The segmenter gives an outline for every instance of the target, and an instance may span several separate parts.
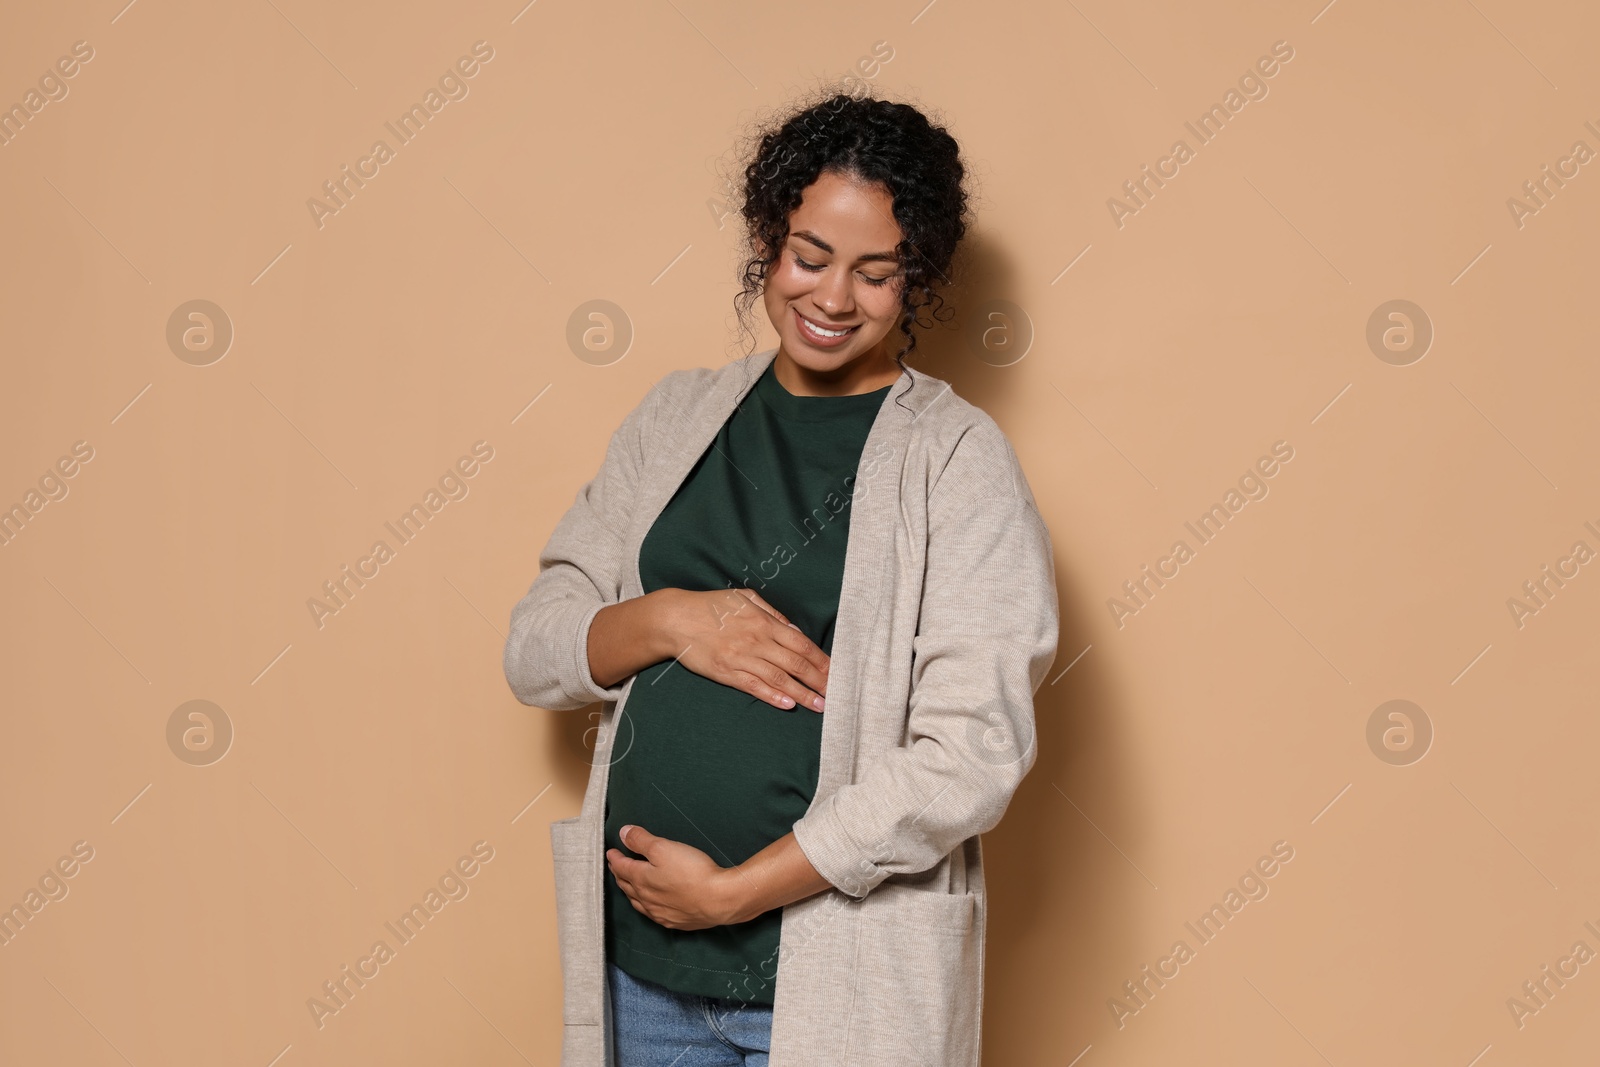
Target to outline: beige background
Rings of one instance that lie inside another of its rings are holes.
[[[0,506],[17,505],[79,440],[94,453],[0,553],[4,618],[1,905],[20,903],[80,840],[94,854],[0,951],[0,1062],[23,1064],[553,1064],[561,1009],[546,823],[577,811],[589,716],[526,709],[510,697],[499,664],[508,611],[536,573],[536,555],[626,412],[669,370],[730,358],[735,226],[717,222],[723,171],[744,125],[805,89],[852,74],[942,112],[972,163],[981,200],[958,309],[969,326],[997,298],[1022,307],[1035,335],[1024,359],[1001,368],[943,328],[917,364],[993,414],[1015,444],[1055,539],[1062,649],[1038,700],[1040,760],[987,846],[992,888],[985,1041],[987,1064],[1578,1064],[1592,1059],[1600,964],[1592,961],[1519,1027],[1506,1002],[1600,927],[1593,703],[1600,578],[1586,565],[1519,628],[1507,602],[1581,540],[1600,550],[1592,315],[1600,181],[1591,162],[1519,228],[1506,202],[1600,126],[1595,10],[1583,3],[1073,4],[598,4],[332,5],[293,0],[111,3],[14,7],[0,36],[0,103],[18,102],[81,39],[94,55],[1,151]],[[306,205],[479,40],[494,51],[454,100],[319,229]],[[307,1004],[478,841],[494,853],[426,928],[319,1029]],[[623,307],[635,334],[625,358],[597,366],[568,350],[567,317],[591,298]],[[224,358],[201,367],[177,358],[165,335],[175,310],[200,298],[220,306],[235,332]],[[1423,308],[1435,335],[1422,359],[1394,366],[1367,346],[1368,317],[1397,298]],[[1434,730],[1425,758],[1394,766],[1367,742],[1373,711],[1391,699],[1414,701]],[[220,706],[235,734],[221,761],[192,766],[167,741],[173,712],[191,699]],[[1209,545],[1184,530],[1279,440],[1294,454]],[[1210,145],[1185,130],[1280,40],[1295,53]],[[1279,840],[1294,854],[1209,945],[1186,930]],[[494,455],[407,545],[385,530],[481,440]],[[1195,157],[1119,229],[1106,202],[1182,137]],[[320,628],[306,604],[381,537],[396,555]],[[1117,624],[1107,602],[1183,537],[1196,553],[1141,611]],[[1121,1026],[1108,1003],[1183,938],[1195,956]],[[881,41],[894,58],[857,68]]]

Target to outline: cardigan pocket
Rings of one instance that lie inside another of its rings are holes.
[[[592,825],[584,822],[581,815],[550,823],[555,887],[560,962],[563,976],[563,1022],[569,1026],[599,1026],[602,1021],[605,976],[602,917],[598,912],[599,886],[594,864],[600,838]]]
[[[941,1067],[978,1067],[979,1023],[976,1012],[982,965],[975,892],[950,893],[889,883],[879,885],[858,905],[859,941],[846,1063],[888,1067],[937,1064]]]

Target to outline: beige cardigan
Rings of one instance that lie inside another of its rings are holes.
[[[892,384],[866,441],[855,484],[814,801],[792,831],[811,862],[834,887],[783,908],[770,1067],[978,1067],[986,910],[980,834],[995,827],[1035,757],[1033,697],[1056,655],[1058,607],[1050,539],[1011,444],[989,415],[955,395],[945,382],[912,369]],[[560,953],[564,982],[562,1067],[611,1067],[609,996],[604,970],[602,815],[619,714],[625,753],[627,696],[636,675],[609,689],[597,686],[588,669],[587,634],[594,615],[606,605],[642,594],[638,548],[653,522],[777,350],[771,349],[721,366],[673,371],[655,385],[612,435],[601,470],[579,492],[539,557],[539,574],[512,612],[503,670],[518,701],[556,711],[604,704],[581,814],[551,824]]]

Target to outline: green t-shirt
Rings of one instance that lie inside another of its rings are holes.
[[[700,591],[747,585],[792,621],[826,653],[830,654],[843,574],[853,484],[868,433],[890,387],[841,398],[790,394],[774,376],[774,360],[719,431],[645,537],[639,553],[643,591],[672,587]],[[785,710],[667,660],[639,671],[616,727],[604,826],[605,846],[639,858],[621,843],[617,831],[628,823],[700,849],[723,867],[734,866],[788,833],[810,806],[818,780],[823,715],[800,705]],[[607,868],[605,874],[606,956],[626,973],[679,992],[773,1005],[782,908],[738,924],[688,931],[665,928],[635,910]]]

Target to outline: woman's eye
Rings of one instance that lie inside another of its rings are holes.
[[[796,254],[795,262],[798,267],[809,272],[818,272],[825,269],[825,265],[809,263]],[[865,274],[861,274],[862,279],[868,284],[877,287],[885,285],[892,279],[893,275],[886,277],[880,278]]]

